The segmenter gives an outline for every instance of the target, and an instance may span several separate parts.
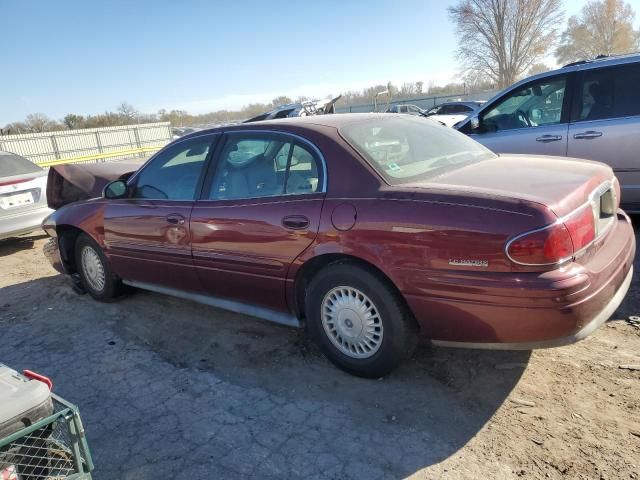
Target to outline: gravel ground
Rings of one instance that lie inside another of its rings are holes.
[[[79,405],[96,465],[95,479],[218,478],[314,478],[321,479],[436,478],[449,479],[506,478],[639,478],[640,466],[640,372],[618,368],[625,364],[640,364],[640,330],[623,320],[640,312],[640,283],[636,277],[628,297],[611,322],[582,343],[563,348],[528,352],[491,352],[420,347],[411,361],[392,375],[376,381],[353,378],[332,367],[300,333],[243,316],[152,293],[135,292],[112,304],[101,304],[72,292],[66,279],[54,272],[41,253],[43,237],[0,242],[0,360],[18,369],[30,368],[53,377],[56,393]]]

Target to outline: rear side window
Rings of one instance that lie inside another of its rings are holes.
[[[41,171],[42,169],[30,161],[24,158],[11,153],[0,152],[0,177],[6,177],[33,173]]]
[[[213,200],[245,199],[270,197],[284,195],[313,193],[321,190],[321,174],[316,157],[304,146],[287,136],[265,133],[230,134],[218,159],[211,189],[207,198]]]
[[[640,64],[631,64],[612,68],[600,69],[585,72],[579,89],[578,106],[574,121],[589,121],[640,115]]]

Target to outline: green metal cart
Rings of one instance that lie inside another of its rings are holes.
[[[53,413],[47,417],[5,438],[0,439],[0,480],[90,480],[93,464],[77,407],[52,393]]]

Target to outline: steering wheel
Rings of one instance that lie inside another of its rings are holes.
[[[518,119],[523,120],[525,124],[529,127],[533,126],[527,115],[523,110],[519,109],[515,111],[515,117]]]

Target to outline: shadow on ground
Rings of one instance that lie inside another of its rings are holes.
[[[34,248],[34,242],[37,240],[45,237],[45,235],[37,235],[39,236],[17,237],[0,240],[0,257],[8,256],[21,251],[30,249]]]
[[[515,386],[527,365],[530,352],[490,352],[420,347],[412,360],[393,374],[381,380],[365,380],[346,375],[328,363],[302,333],[224,311],[152,293],[137,292],[111,304],[100,304],[85,296],[76,296],[63,278],[57,275],[0,289],[0,328],[4,352],[2,361],[18,368],[34,368],[53,377],[59,393],[80,406],[97,467],[96,478],[157,478],[159,473],[191,478],[211,478],[232,475],[237,478],[401,478],[447,458],[466,444],[486,424]]]

